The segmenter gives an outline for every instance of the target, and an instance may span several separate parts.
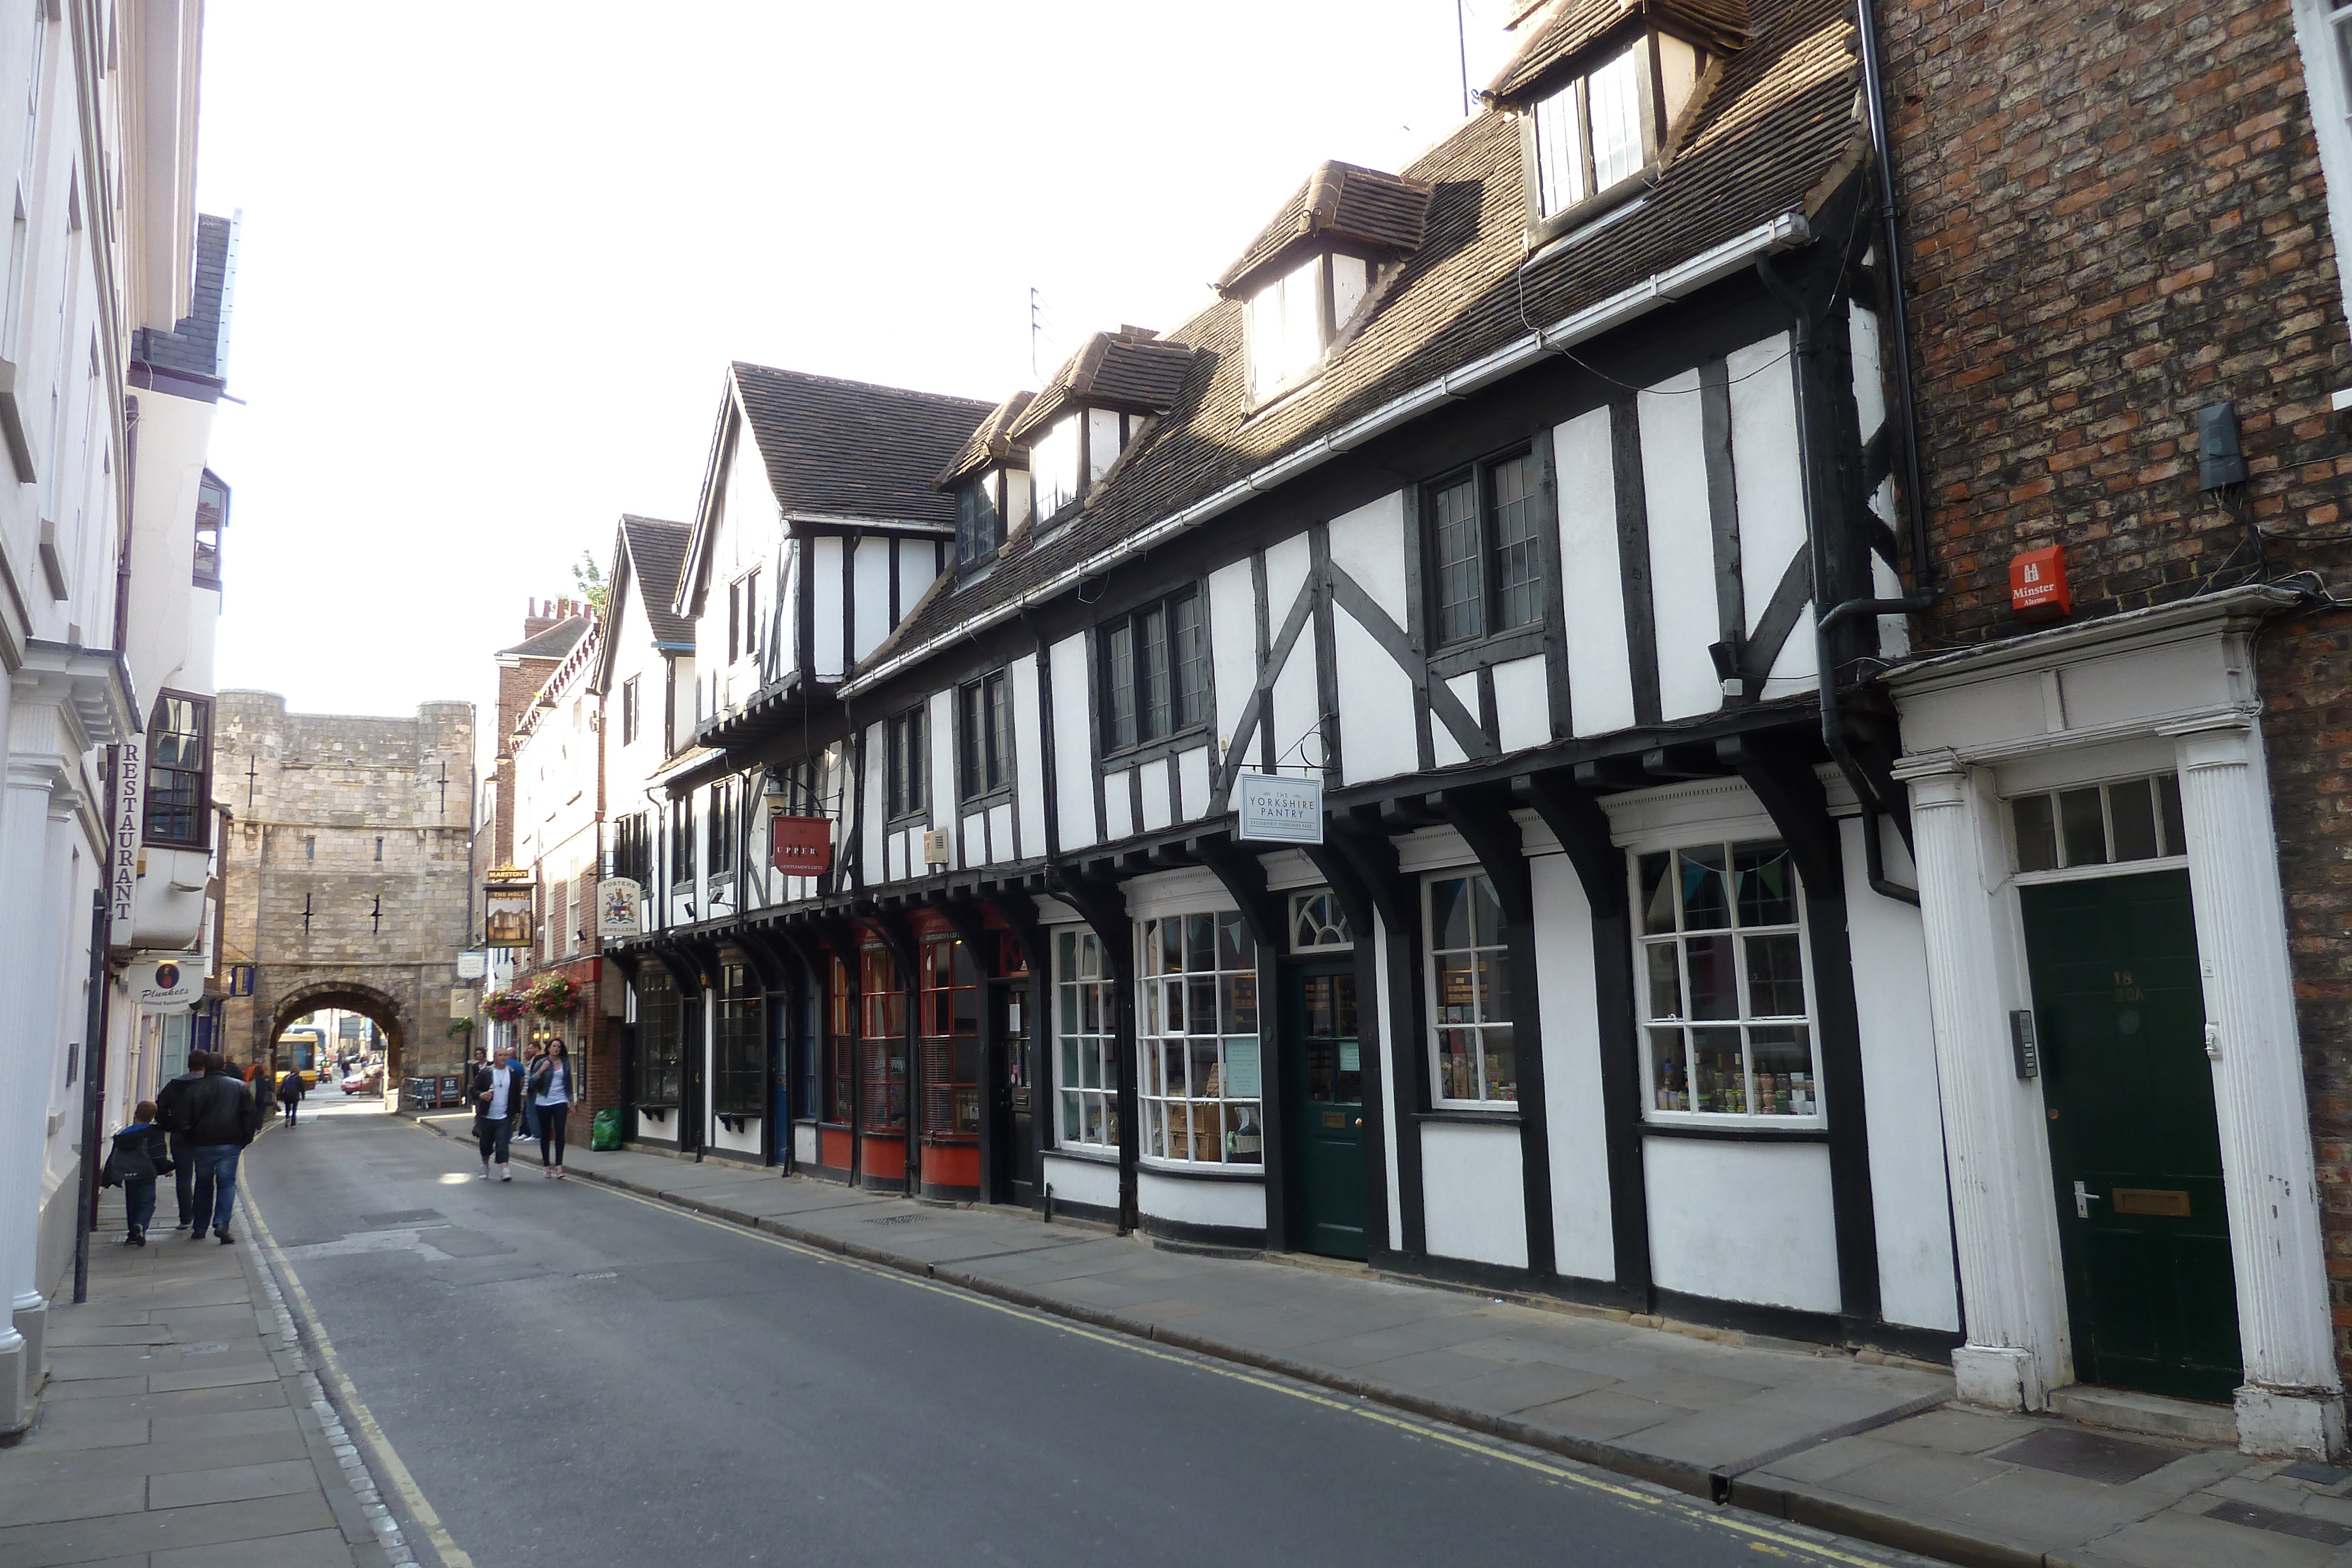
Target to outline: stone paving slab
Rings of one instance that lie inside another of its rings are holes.
[[[92,1237],[89,1301],[51,1306],[49,1374],[30,1432],[0,1454],[0,1565],[25,1568],[384,1568],[385,1549],[328,1447],[301,1354],[285,1339],[249,1247],[180,1241],[159,1230],[143,1249],[121,1247],[120,1194],[109,1194],[104,1224]]]
[[[757,1169],[684,1163],[656,1154],[574,1152],[573,1175],[1026,1306],[1317,1384],[1780,1517],[1977,1568],[2352,1568],[2352,1549],[2206,1515],[2221,1505],[2298,1527],[2352,1519],[2352,1480],[2328,1487],[2282,1476],[2284,1461],[2255,1461],[2230,1450],[2149,1438],[2180,1457],[2135,1481],[2110,1485],[2023,1465],[1995,1453],[2041,1429],[2081,1430],[2063,1419],[1956,1406],[1949,1375],[1920,1364],[1865,1362],[1839,1351],[1631,1319],[1625,1314],[1435,1288],[1360,1270],[1171,1250],[1087,1224],[1050,1224],[1005,1209],[944,1207]]]

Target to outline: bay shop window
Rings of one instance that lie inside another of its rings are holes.
[[[1257,947],[1238,913],[1177,915],[1141,923],[1138,1033],[1143,1154],[1148,1157],[1186,1163],[1260,1166],[1263,1159]]]
[[[846,1127],[853,1120],[857,1047],[857,1002],[849,965],[837,956],[831,957],[824,1055],[820,1073],[821,1121]]]
[[[1441,873],[1424,880],[1429,994],[1432,1006],[1436,1104],[1472,1109],[1510,1109],[1517,1102],[1517,1077],[1511,1009],[1511,977],[1503,908],[1493,882],[1482,872]]]
[[[904,1176],[908,1080],[907,998],[893,957],[878,944],[861,948],[859,975],[861,1109],[860,1133],[864,1135],[863,1170],[866,1176],[886,1180]]]
[[[1119,1142],[1117,1065],[1117,1006],[1113,973],[1099,937],[1090,930],[1064,929],[1055,934],[1054,962],[1057,1049],[1058,1143],[1063,1146],[1116,1152]]]
[[[1774,841],[1701,844],[1635,856],[1643,1049],[1651,1120],[1820,1125],[1822,1113],[1799,878],[1787,849]]]
[[[979,1042],[980,975],[971,954],[960,938],[936,935],[922,941],[918,967],[923,1077],[923,1134],[926,1138],[977,1138],[981,1122],[981,1059]]]

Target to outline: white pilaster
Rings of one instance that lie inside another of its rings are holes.
[[[2176,738],[2246,1379],[2235,1396],[2242,1447],[2248,1452],[2324,1458],[2342,1450],[2345,1439],[2342,1383],[2336,1367],[2281,878],[2262,738],[2251,714],[2225,716],[2164,731]]]
[[[2036,1126],[2040,1096],[2016,1077],[2004,1003],[2006,989],[1990,892],[2002,878],[1987,858],[1983,810],[1972,773],[1954,757],[1907,758],[1896,773],[1909,786],[1928,971],[1928,998],[1944,1121],[1967,1342],[1952,1356],[1960,1396],[1972,1402],[2010,1409],[2043,1409],[2050,1386],[2064,1381],[2063,1302],[2053,1278],[2048,1183],[2032,1174],[2046,1163]]]
[[[0,1412],[0,1431],[22,1426],[31,1418],[26,1397],[38,1383],[40,1327],[47,1305],[36,1279],[43,1179],[48,1145],[49,1071],[59,1046],[50,1024],[52,989],[38,981],[54,974],[43,925],[59,917],[46,897],[54,882],[47,862],[54,767],[11,759],[0,804],[0,886],[18,891],[0,903],[0,967],[26,978],[16,1004],[0,1011],[0,1292],[10,1307],[10,1324],[0,1344],[0,1356],[14,1363],[13,1370],[0,1371],[0,1397],[10,1401]]]

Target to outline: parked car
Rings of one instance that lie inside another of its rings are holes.
[[[342,1079],[341,1087],[347,1096],[366,1092],[380,1092],[382,1086],[382,1069],[354,1071]]]

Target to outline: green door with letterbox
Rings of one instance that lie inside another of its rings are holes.
[[[1362,1071],[1356,998],[1356,971],[1350,962],[1300,965],[1290,975],[1286,988],[1286,1029],[1288,1100],[1288,1176],[1296,1243],[1303,1251],[1360,1260],[1367,1256],[1366,1176],[1362,1145]]]
[[[2242,1380],[2233,1272],[2188,872],[2170,871],[2028,886],[2021,893],[2076,1377],[2080,1381],[2223,1403]]]

